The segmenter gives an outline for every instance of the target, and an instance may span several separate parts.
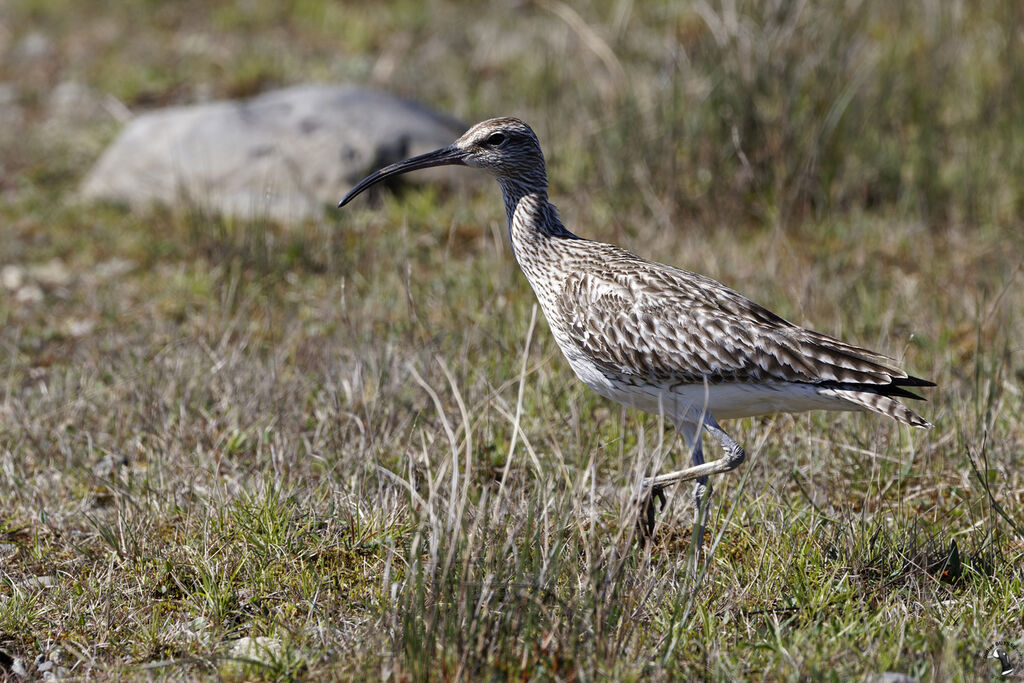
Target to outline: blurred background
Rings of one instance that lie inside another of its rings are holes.
[[[498,2],[484,11],[469,2],[332,3],[319,1],[210,3],[131,1],[112,7],[104,3],[8,2],[2,5],[0,93],[4,155],[0,185],[8,202],[30,192],[72,187],[127,116],[164,106],[251,96],[277,87],[312,82],[365,84],[421,102],[470,122],[500,114],[518,115],[534,124],[553,159],[554,179],[568,188],[616,198],[617,215],[624,197],[674,221],[682,217],[776,223],[835,212],[899,210],[933,225],[1002,223],[1019,219],[1022,205],[1022,8],[1010,0],[981,3],[789,2]]]

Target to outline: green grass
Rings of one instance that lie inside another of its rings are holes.
[[[497,5],[485,12],[468,3],[163,3],[15,2],[0,9],[0,83],[9,84],[21,124],[0,127],[0,267],[16,266],[35,295],[0,289],[0,650],[32,667],[40,653],[82,679],[317,679],[334,678],[844,680],[896,670],[925,681],[989,680],[997,673],[986,651],[1004,639],[1024,652],[1024,479],[1024,351],[1024,114],[1019,3],[782,3],[691,3],[544,2]],[[63,80],[80,81],[136,110],[314,80],[363,82],[435,105],[471,121],[505,113],[534,123],[548,154],[552,198],[573,230],[720,279],[788,318],[887,353],[940,384],[920,410],[936,429],[913,432],[870,415],[816,414],[735,421],[725,426],[751,456],[741,470],[716,482],[706,565],[691,553],[689,490],[673,491],[653,546],[637,545],[631,503],[641,476],[680,462],[681,444],[657,418],[621,409],[584,389],[564,362],[509,251],[498,190],[484,183],[451,192],[419,188],[293,226],[225,219],[198,212],[80,205],[74,187],[120,125],[105,113],[58,121],[48,111],[49,92]],[[49,53],[25,62],[17,47],[34,30],[51,40]],[[246,651],[238,639],[265,638]]]

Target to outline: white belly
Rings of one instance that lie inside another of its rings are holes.
[[[623,382],[610,378],[591,362],[582,356],[565,354],[580,381],[601,395],[617,402],[654,414],[662,414],[676,423],[700,421],[702,415],[709,414],[717,420],[787,412],[792,413],[821,409],[832,410],[860,410],[859,406],[836,397],[822,394],[819,388],[809,384],[778,382],[758,384],[737,383],[669,385]]]

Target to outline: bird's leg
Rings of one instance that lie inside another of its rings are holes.
[[[640,501],[640,515],[638,519],[639,534],[643,538],[649,538],[653,536],[657,511],[654,500],[660,500],[660,510],[664,510],[667,504],[667,499],[664,492],[665,488],[675,482],[670,481],[663,483],[656,481],[660,477],[651,477],[643,480]],[[677,431],[683,435],[688,450],[692,450],[692,456],[694,465],[704,463],[701,440],[701,427],[698,423],[691,425],[687,424],[681,425],[677,424]]]
[[[716,440],[722,447],[725,452],[725,457],[721,460],[726,460],[727,466],[723,471],[729,471],[737,467],[744,462],[746,455],[744,449],[723,430],[711,415],[705,415],[704,422],[704,430]]]
[[[664,486],[644,486],[639,499],[640,511],[637,521],[638,530],[640,537],[646,540],[653,537],[657,511],[655,500],[660,501],[660,510],[664,510],[667,504],[667,499],[664,492]]]
[[[695,508],[693,534],[694,545],[699,553],[703,546],[703,540],[707,519],[707,513],[710,506],[710,500],[712,493],[712,486],[707,476],[697,479],[694,488],[694,502]],[[699,436],[696,446],[693,450],[693,466],[696,467],[704,464],[703,450]]]
[[[704,416],[703,429],[719,443],[725,452],[724,457],[710,462],[702,462],[685,469],[653,477],[645,480],[643,485],[654,487],[663,487],[680,482],[704,479],[709,476],[730,471],[734,469],[744,462],[746,456],[743,448],[723,431],[714,419],[709,415]]]
[[[743,448],[725,432],[711,416],[706,414],[701,427],[721,445],[725,453],[722,458],[709,462],[704,462],[699,437],[700,433],[699,428],[693,442],[693,465],[686,469],[649,478],[644,481],[644,487],[653,490],[661,490],[670,485],[686,481],[697,480],[694,494],[697,507],[694,531],[697,547],[701,548],[709,501],[712,488],[708,476],[731,471],[744,462],[746,456]],[[649,526],[653,531],[653,507],[648,514]],[[689,432],[684,430],[684,436],[689,437]]]

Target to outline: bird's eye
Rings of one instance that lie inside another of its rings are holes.
[[[487,143],[492,146],[498,146],[504,143],[506,139],[506,135],[499,132],[497,132],[490,135],[486,140]]]

